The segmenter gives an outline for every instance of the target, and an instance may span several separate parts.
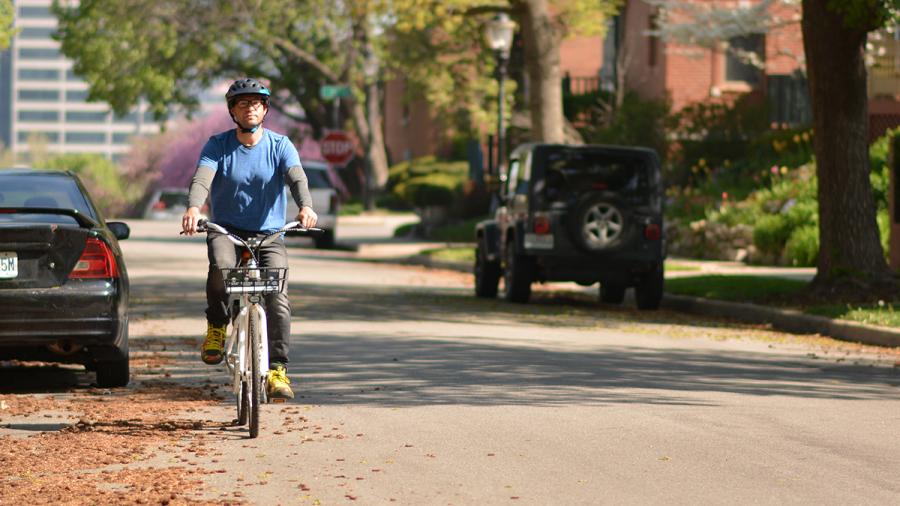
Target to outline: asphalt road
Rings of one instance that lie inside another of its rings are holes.
[[[317,251],[301,239],[291,244],[292,355],[289,370],[297,397],[292,403],[265,406],[260,438],[248,441],[245,429],[221,425],[233,417],[232,403],[222,388],[223,401],[178,416],[201,422],[196,430],[180,432],[181,446],[164,448],[133,466],[188,464],[206,471],[198,498],[284,504],[787,504],[897,504],[900,498],[900,357],[897,351],[853,345],[814,336],[797,336],[667,311],[647,312],[601,305],[580,290],[538,289],[531,305],[521,306],[473,298],[470,275],[361,261],[350,251]],[[177,225],[132,221],[133,237],[123,242],[133,287],[131,335],[134,350],[156,349],[167,361],[154,369],[135,369],[135,382],[164,375],[167,380],[200,389],[225,383],[224,370],[200,364],[195,347],[204,329],[205,248],[201,238],[177,237]],[[364,228],[338,237],[349,243],[366,235]],[[182,450],[193,443],[209,449],[187,453]]]

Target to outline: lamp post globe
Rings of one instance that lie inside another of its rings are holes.
[[[501,167],[504,160],[505,130],[503,122],[505,98],[504,81],[507,74],[507,66],[511,47],[516,25],[506,13],[500,13],[485,25],[485,36],[487,44],[494,52],[497,62],[495,76],[499,84],[498,99],[497,138],[497,168]]]

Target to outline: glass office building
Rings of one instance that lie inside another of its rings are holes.
[[[99,153],[117,162],[128,151],[133,137],[158,133],[160,126],[143,104],[121,118],[111,113],[108,104],[101,102],[87,103],[87,84],[72,72],[72,62],[60,54],[59,43],[51,38],[58,23],[50,8],[52,0],[13,0],[15,11],[15,25],[19,30],[8,49],[0,54],[0,142],[15,153],[19,162],[28,163],[30,146],[40,143],[51,153]]]

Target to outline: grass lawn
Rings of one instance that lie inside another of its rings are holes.
[[[673,261],[666,261],[665,264],[665,272],[684,271],[698,271],[702,269],[699,266],[680,263]]]
[[[434,260],[453,262],[474,262],[474,247],[448,247],[446,248],[440,248],[424,250],[421,253],[428,256]]]
[[[892,303],[877,304],[860,305],[848,304],[844,306],[816,306],[805,309],[807,313],[819,315],[834,318],[854,321],[866,324],[891,327],[900,327],[900,307],[896,308]]]
[[[806,313],[868,324],[892,327],[900,327],[900,307],[895,309],[893,303],[880,301],[864,304],[857,303],[804,306],[791,303],[791,294],[801,294],[807,282],[774,277],[764,276],[719,275],[702,275],[667,279],[665,283],[666,292],[675,294],[738,302],[746,302],[798,309]]]
[[[763,302],[771,299],[775,296],[784,296],[800,291],[806,286],[806,282],[774,277],[731,275],[701,275],[676,278],[666,280],[665,287],[667,292],[683,295],[738,302]]]

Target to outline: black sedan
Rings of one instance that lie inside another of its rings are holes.
[[[32,360],[81,364],[96,373],[98,387],[126,386],[129,380],[128,337],[128,307],[129,281],[118,240],[130,236],[129,226],[120,222],[105,222],[78,177],[68,172],[20,169],[0,170],[0,359]]]

